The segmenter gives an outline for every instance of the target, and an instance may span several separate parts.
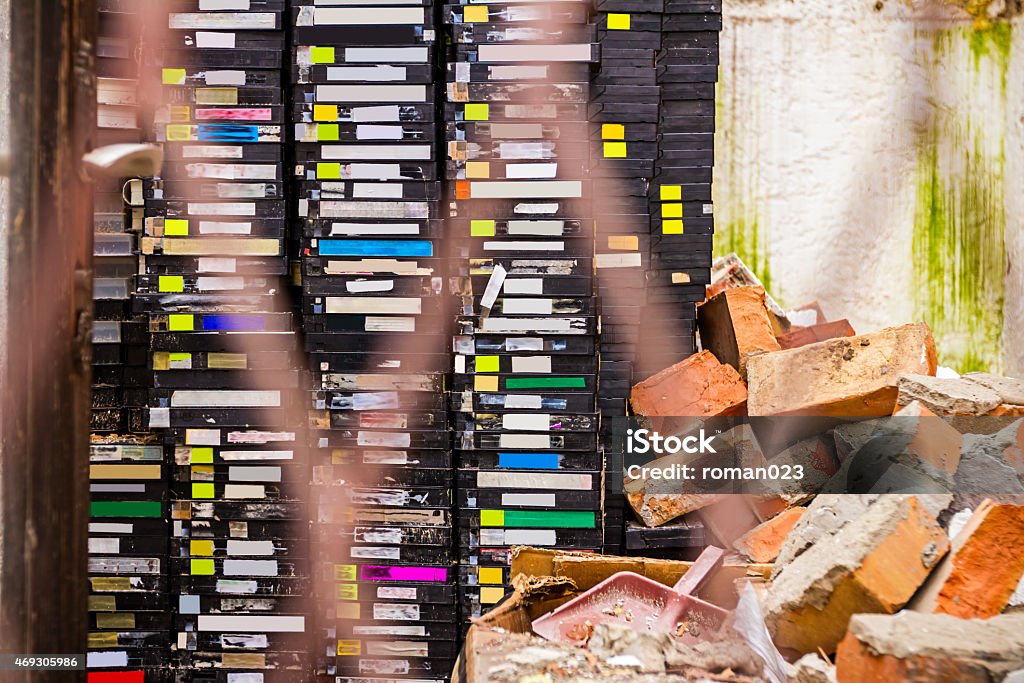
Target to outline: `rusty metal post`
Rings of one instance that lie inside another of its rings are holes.
[[[0,652],[22,654],[84,654],[87,635],[87,591],[88,449],[90,409],[92,200],[91,187],[78,160],[92,147],[96,113],[94,62],[97,15],[96,0],[14,0],[11,4],[11,112],[10,212],[7,231],[8,311],[4,341],[8,355],[0,382],[4,397],[0,470],[3,536],[0,583]],[[67,671],[35,672],[0,672],[2,681],[66,681],[78,678]]]

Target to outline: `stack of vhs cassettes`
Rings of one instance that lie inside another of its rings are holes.
[[[90,515],[88,545],[89,627],[87,665],[90,681],[127,680],[160,683],[171,681],[167,667],[170,651],[172,619],[168,591],[168,539],[166,470],[163,447],[154,437],[143,435],[93,435],[90,451]]]
[[[696,304],[705,299],[705,287],[710,281],[713,224],[711,200],[715,103],[714,99],[718,68],[718,33],[721,28],[721,4],[714,0],[665,0],[662,22],[662,45],[657,57],[657,78],[661,93],[658,145],[655,178],[650,188],[651,214],[651,261],[647,293],[648,315],[644,323],[657,321],[659,340],[657,349],[645,349],[639,380],[643,379],[695,353],[695,330]]]
[[[657,157],[659,90],[656,80],[655,58],[660,44],[662,0],[599,0],[597,7],[601,58],[593,73],[592,126],[597,224],[596,264],[601,308],[601,330],[598,404],[601,416],[601,445],[606,467],[606,486],[604,551],[616,554],[622,550],[625,509],[620,476],[623,460],[620,446],[613,437],[614,420],[625,418],[628,394],[633,383],[641,332],[641,316],[645,301],[645,270],[649,262],[650,240],[647,196]]]
[[[145,181],[145,234],[134,309],[148,314],[152,339],[149,426],[162,431],[172,461],[170,569],[177,681],[294,681],[304,676],[305,599],[309,586],[305,492],[309,476],[296,450],[299,418],[294,320],[281,296],[285,275],[282,141],[284,114],[281,81],[284,46],[284,0],[166,0],[167,34],[162,52],[162,106],[156,118],[156,139],[166,144],[163,176]]]
[[[403,679],[442,680],[449,674],[457,651],[451,505],[452,467],[444,389],[449,360],[443,310],[442,228],[436,107],[438,84],[434,5],[424,0],[295,0],[293,6],[296,229],[301,233],[302,311],[312,388],[309,407],[313,479],[312,492],[316,603],[321,641],[316,664],[323,681],[359,681]]]
[[[452,53],[447,69],[446,137],[449,213],[454,248],[452,294],[457,303],[452,405],[457,473],[459,588],[463,619],[479,615],[501,600],[509,581],[509,548],[515,544],[595,550],[601,548],[602,463],[597,448],[597,315],[593,276],[595,227],[590,178],[589,65],[597,57],[596,28],[590,21],[589,3],[571,1],[546,4],[507,2],[445,6]]]

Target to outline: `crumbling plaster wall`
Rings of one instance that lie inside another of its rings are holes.
[[[738,251],[785,305],[795,306],[817,298],[831,317],[849,317],[858,333],[919,318],[929,323],[937,335],[941,362],[962,371],[983,367],[1024,375],[1024,22],[1020,17],[978,29],[965,14],[937,0],[724,0],[715,168],[716,252]]]

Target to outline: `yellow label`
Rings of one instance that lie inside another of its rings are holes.
[[[611,13],[608,16],[608,21],[607,25],[609,30],[629,30],[631,23],[631,14]]]
[[[337,640],[337,656],[357,656],[361,655],[361,640]]]
[[[473,219],[470,226],[471,230],[471,236],[484,237],[495,236],[495,220]]]
[[[115,631],[106,631],[104,632],[89,632],[87,639],[87,647],[91,649],[110,648],[118,646],[118,633]]]
[[[489,105],[485,103],[467,103],[464,107],[464,119],[468,121],[486,121],[489,117]]]
[[[207,365],[209,369],[247,369],[247,355],[242,353],[212,352],[207,354]]]
[[[214,544],[212,540],[191,540],[189,550],[191,556],[212,557],[214,552]]]
[[[602,139],[609,140],[620,140],[624,139],[625,132],[624,129],[624,125],[620,124],[602,124]]]
[[[334,572],[336,581],[356,581],[356,565],[347,564],[345,565],[335,565]]]
[[[311,47],[310,52],[311,64],[333,64],[335,61],[335,47]]]
[[[195,101],[197,105],[238,105],[238,89],[225,87],[223,88],[207,88],[197,89],[195,93]]]
[[[474,379],[474,391],[492,392],[498,390],[499,380],[498,376],[476,376]]]
[[[117,609],[116,596],[96,595],[89,595],[87,600],[88,610],[91,611],[113,611]]]
[[[662,185],[660,188],[660,201],[681,201],[681,185]]]
[[[489,162],[466,162],[466,178],[490,178],[490,166]]]
[[[340,139],[339,124],[318,123],[317,126],[317,141],[339,141]]]
[[[90,583],[92,591],[128,591],[132,589],[130,577],[90,577]]]
[[[499,567],[481,567],[478,571],[478,583],[483,584],[503,584],[503,570]]]
[[[170,124],[166,126],[166,140],[170,142],[183,141],[192,141],[192,126],[185,124]]]
[[[604,142],[604,157],[609,158],[625,158],[627,155],[626,142]]]
[[[115,480],[135,479],[158,480],[162,478],[161,465],[136,465],[114,464],[112,465],[90,465],[89,472],[90,479]]]
[[[341,163],[317,163],[317,179],[341,179]]]
[[[164,235],[169,236],[187,236],[189,233],[189,221],[186,219],[165,219],[164,224]]]
[[[168,317],[168,330],[172,332],[179,331],[194,331],[194,316],[191,314],[170,314]]]
[[[677,234],[684,234],[684,225],[682,220],[678,219],[670,219],[668,220],[663,220],[662,227],[662,234],[666,234],[670,235]]]
[[[661,214],[663,218],[681,218],[683,208],[682,204],[676,203],[667,203],[661,205]]]
[[[161,371],[170,369],[170,365],[169,360],[170,354],[166,352],[153,352],[152,357],[152,366],[154,371]]]
[[[346,602],[348,603],[336,604],[336,618],[341,619],[359,619],[361,614],[360,603],[356,602]]]
[[[184,85],[186,78],[186,69],[180,68],[164,68],[162,71],[162,85]]]
[[[192,447],[190,455],[190,463],[214,463],[214,453],[212,447]]]
[[[463,21],[467,23],[488,22],[488,8],[483,5],[471,5],[473,6],[468,6],[463,9]]]
[[[638,237],[634,235],[612,235],[608,237],[608,248],[616,250],[628,250],[635,251],[639,249]]]
[[[164,275],[158,277],[158,291],[164,293],[179,293],[184,291],[184,280],[183,276],[162,276]]]
[[[480,598],[481,604],[494,604],[500,601],[504,596],[505,591],[503,587],[488,586],[480,588]]]
[[[500,360],[498,356],[476,356],[475,363],[475,372],[500,372]]]
[[[339,115],[338,106],[334,105],[315,104],[313,108],[313,115],[314,121],[336,121]]]
[[[337,584],[337,598],[343,600],[358,600],[358,585],[350,583]]]
[[[193,483],[191,491],[193,499],[211,499],[215,497],[215,488],[213,483]]]
[[[96,627],[102,629],[134,629],[136,624],[135,613],[105,613],[96,615]]]
[[[191,121],[191,106],[179,106],[170,106],[170,121],[178,123],[186,123]]]
[[[480,525],[483,527],[499,527],[504,526],[504,510],[480,510]]]
[[[190,571],[191,575],[207,576],[211,576],[215,574],[215,561],[212,559],[192,559],[190,562]]]

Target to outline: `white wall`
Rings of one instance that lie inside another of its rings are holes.
[[[982,366],[1024,375],[1024,123],[1024,22],[998,22],[990,30],[976,30],[966,16],[938,0],[798,0],[724,0],[716,148],[715,200],[718,253],[737,250],[759,273],[783,305],[796,306],[817,298],[830,318],[849,317],[858,333],[921,318],[934,327],[942,363],[963,370]]]

